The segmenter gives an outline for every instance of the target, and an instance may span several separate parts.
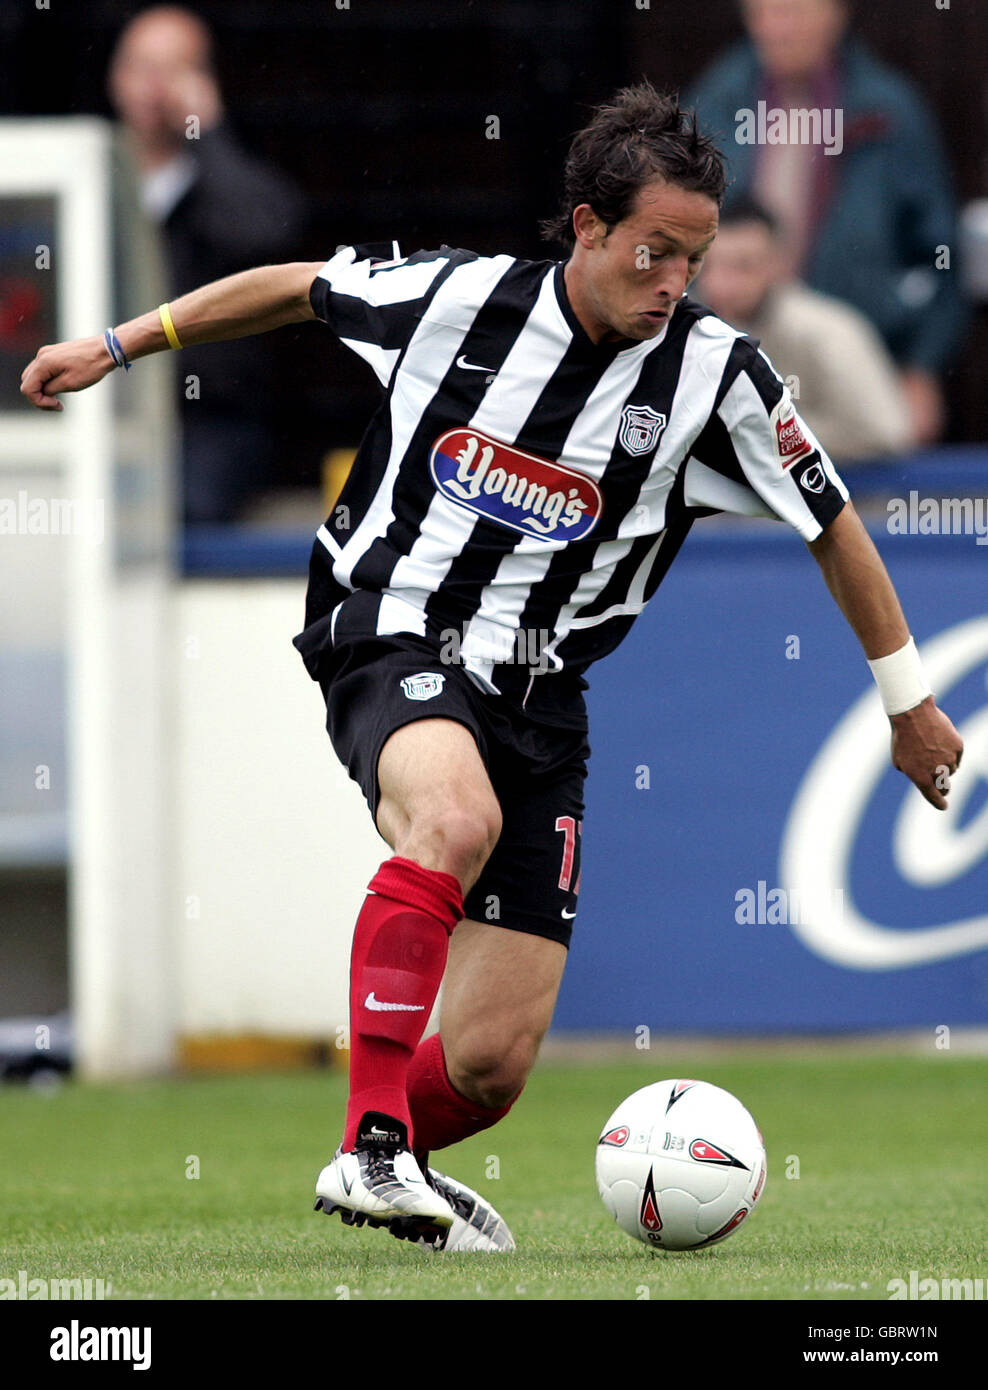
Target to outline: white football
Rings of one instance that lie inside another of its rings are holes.
[[[597,1187],[605,1206],[624,1232],[654,1248],[678,1251],[710,1246],[735,1232],[752,1212],[764,1189],[767,1168],[763,1140],[754,1119],[737,1098],[723,1089],[701,1080],[669,1079],[646,1086],[626,1098],[612,1114],[598,1139],[595,1164]]]

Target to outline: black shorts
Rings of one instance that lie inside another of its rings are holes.
[[[464,900],[466,917],[569,944],[579,888],[584,784],[590,750],[586,732],[534,722],[499,696],[482,692],[459,665],[441,663],[436,647],[412,635],[356,638],[338,644],[320,668],[319,681],[327,704],[327,729],[337,755],[361,789],[375,819],[380,795],[376,764],[385,741],[396,729],[421,718],[449,718],[471,731],[500,806],[503,825],[498,841],[479,878]]]

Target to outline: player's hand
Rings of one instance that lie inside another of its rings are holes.
[[[937,708],[932,695],[910,711],[890,716],[892,730],[891,754],[893,765],[909,777],[930,804],[940,810],[947,810],[946,794],[950,788],[950,778],[960,765],[964,742],[949,718]]]
[[[60,392],[81,390],[96,383],[116,368],[107,350],[102,335],[54,345],[44,345],[22,374],[20,391],[39,409],[50,411],[61,411],[63,407],[57,396]]]

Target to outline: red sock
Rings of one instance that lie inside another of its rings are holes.
[[[492,1126],[506,1115],[518,1097],[502,1107],[495,1109],[483,1106],[464,1097],[455,1089],[449,1079],[440,1035],[437,1033],[420,1043],[409,1068],[407,1086],[408,1102],[414,1133],[414,1145],[417,1156],[427,1154],[430,1150],[444,1148]]]
[[[416,1047],[427,1024],[446,965],[449,936],[464,914],[461,887],[455,876],[426,868],[399,855],[382,864],[369,886],[370,891],[358,918],[352,947],[350,979],[350,1089],[343,1149],[349,1152],[355,1145],[360,1120],[368,1110],[395,1118],[407,1127],[411,1143],[412,1127],[406,1095],[406,1076]]]

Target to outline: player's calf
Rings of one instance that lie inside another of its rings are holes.
[[[481,1025],[470,1033],[444,1040],[447,1071],[451,1084],[462,1096],[490,1110],[503,1111],[513,1103],[525,1085],[536,1060],[543,1034],[527,1030],[509,1037],[499,1037]]]
[[[462,896],[457,878],[397,856],[385,862],[370,883],[370,892],[358,920],[351,953],[350,1000],[351,1051],[350,1064],[350,1090],[343,1150],[353,1150],[366,1113],[372,1111],[388,1116],[408,1130],[410,1123],[405,1089],[408,1066],[427,1023],[446,965],[449,936],[462,916]]]
[[[415,1152],[425,1173],[429,1151],[444,1149],[493,1126],[508,1113],[520,1090],[520,1085],[503,1106],[490,1107],[464,1094],[453,1085],[447,1072],[441,1035],[435,1034],[420,1044],[409,1068],[407,1086],[407,1099],[413,1126]]]

